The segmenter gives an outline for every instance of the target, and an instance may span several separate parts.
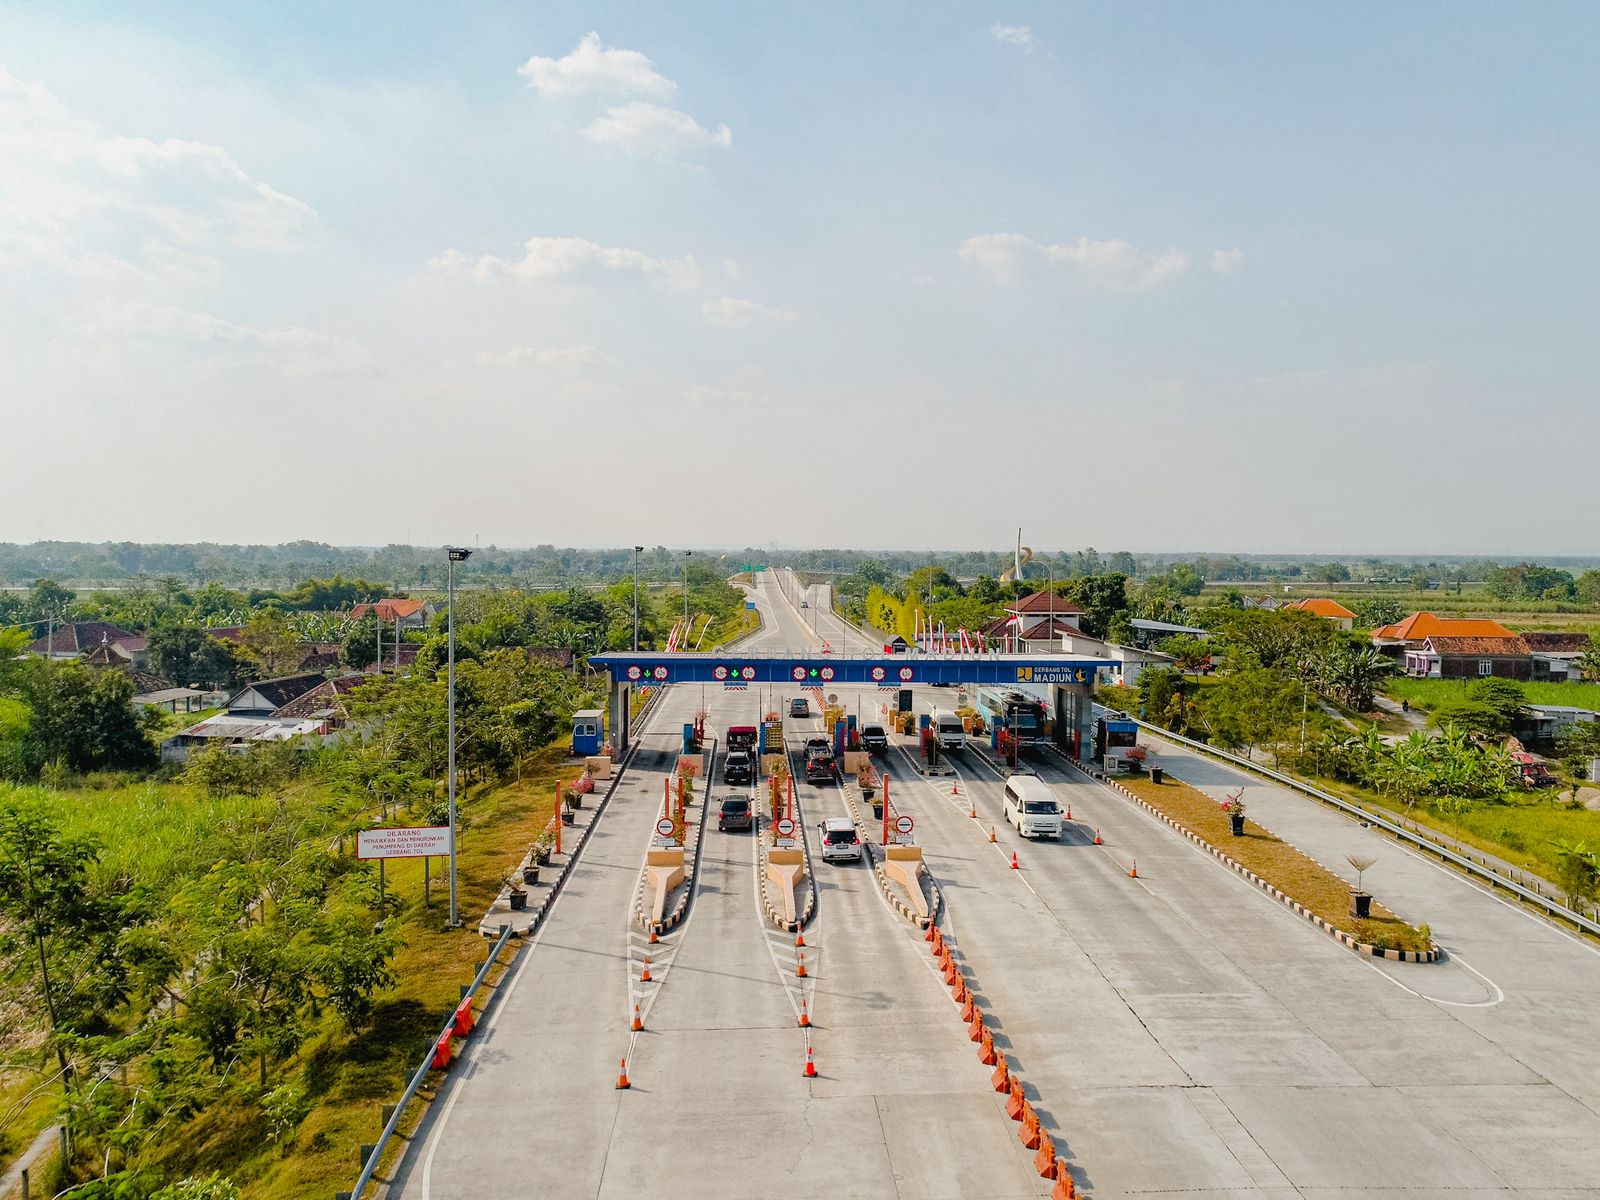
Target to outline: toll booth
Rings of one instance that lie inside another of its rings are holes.
[[[604,739],[604,722],[602,710],[597,709],[575,712],[572,719],[572,750],[575,755],[584,756],[600,755]]]

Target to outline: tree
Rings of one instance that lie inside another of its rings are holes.
[[[1180,733],[1186,728],[1186,698],[1184,694],[1185,677],[1173,668],[1151,667],[1140,672],[1137,686],[1143,719]]]
[[[1583,901],[1593,900],[1600,889],[1600,857],[1588,848],[1584,840],[1574,841],[1558,838],[1549,842],[1557,855],[1556,883],[1566,895],[1568,907],[1579,911]]]
[[[376,662],[378,658],[377,642],[381,627],[376,614],[369,613],[348,626],[346,633],[340,642],[339,657],[344,666],[357,671],[362,670]]]
[[[1184,635],[1167,638],[1157,644],[1157,650],[1173,658],[1175,667],[1187,673],[1198,673],[1209,661],[1210,649],[1206,642],[1196,637]]]
[[[1577,599],[1587,605],[1600,605],[1600,570],[1594,569],[1587,569],[1575,580],[1575,591]]]
[[[253,613],[238,635],[239,657],[254,678],[259,679],[280,677],[297,668],[305,655],[300,640],[284,613],[274,609],[263,609]]]
[[[1204,715],[1216,742],[1226,748],[1245,748],[1248,756],[1252,747],[1277,744],[1283,740],[1288,729],[1296,723],[1303,703],[1302,687],[1272,671],[1257,667],[1231,672],[1205,693]]]
[[[1476,738],[1484,740],[1496,740],[1506,735],[1510,728],[1502,713],[1492,706],[1468,699],[1459,699],[1445,702],[1435,707],[1430,718],[1430,724],[1435,728],[1455,727]]]
[[[1348,567],[1342,562],[1330,562],[1309,568],[1306,573],[1308,577],[1321,582],[1335,583],[1348,581],[1351,577],[1351,573]]]
[[[1585,650],[1580,656],[1577,661],[1582,677],[1585,681],[1600,681],[1600,645],[1591,645],[1589,649]]]
[[[26,752],[34,770],[46,763],[61,762],[73,770],[130,769],[154,765],[157,755],[130,704],[135,689],[131,677],[117,671],[96,671],[78,664],[37,660],[29,664],[23,683],[24,697],[32,709]]]
[[[986,574],[979,574],[968,591],[968,595],[973,599],[985,604],[998,606],[1001,601],[1001,590],[995,578]],[[1594,573],[1600,576],[1600,571]]]
[[[1129,614],[1130,606],[1126,590],[1127,576],[1120,573],[1109,573],[1070,580],[1064,590],[1065,597],[1084,611],[1079,624],[1087,636],[1103,640],[1110,635],[1112,626],[1119,616],[1126,620]]]
[[[54,620],[58,624],[65,618],[69,607],[76,594],[50,579],[40,578],[34,580],[28,595],[27,607],[32,616],[40,621]]]
[[[209,636],[201,627],[188,622],[167,621],[154,626],[148,635],[147,646],[152,669],[162,677],[183,686],[194,685],[227,688],[237,683],[239,667],[238,661],[231,644]]]
[[[1526,691],[1514,681],[1490,677],[1475,681],[1467,688],[1467,699],[1492,709],[1497,715],[1503,732],[1508,732],[1526,716]]]
[[[1352,609],[1356,614],[1358,627],[1370,629],[1397,623],[1406,616],[1405,608],[1399,600],[1385,596],[1363,598],[1353,603]]]
[[[62,1033],[77,1030],[126,998],[129,977],[118,955],[118,942],[145,919],[137,896],[102,893],[92,882],[89,870],[99,857],[94,843],[64,835],[42,808],[9,802],[0,806],[0,914],[6,918],[0,937],[0,954],[12,939],[21,938],[30,953],[18,961],[32,977],[48,1019],[58,1063],[65,1074],[69,1061]]]

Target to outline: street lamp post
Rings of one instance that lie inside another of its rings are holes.
[[[639,613],[638,556],[643,551],[643,546],[634,546],[633,582],[633,650],[636,654],[639,647]]]
[[[683,583],[684,599],[684,636],[686,640],[689,634],[690,622],[689,597],[689,586],[687,580],[687,567],[692,551],[685,549],[684,554]]]
[[[449,926],[457,929],[461,924],[458,906],[457,875],[456,741],[455,730],[455,643],[454,620],[454,572],[456,563],[466,561],[472,553],[472,549],[450,546],[447,550],[447,647],[447,676],[448,746],[447,759],[448,781],[448,820],[450,835],[449,878]]]

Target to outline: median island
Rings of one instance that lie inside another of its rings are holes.
[[[1161,783],[1152,782],[1147,776],[1119,777],[1116,783],[1233,862],[1239,864],[1328,924],[1352,936],[1357,941],[1376,948],[1425,953],[1433,948],[1428,926],[1417,927],[1407,923],[1373,900],[1368,919],[1351,916],[1351,885],[1285,841],[1246,818],[1244,836],[1232,836],[1228,814],[1216,800],[1168,774]]]

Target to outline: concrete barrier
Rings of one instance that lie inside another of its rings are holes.
[[[673,888],[683,883],[686,877],[684,848],[652,848],[647,853],[646,869],[648,881],[653,891],[651,922],[659,925],[664,920],[666,903]]]
[[[905,889],[917,918],[923,920],[931,916],[921,883],[921,877],[925,869],[922,856],[922,848],[918,846],[891,845],[886,848],[884,868],[890,879],[898,883]]]
[[[797,891],[806,874],[805,856],[799,848],[789,849],[774,848],[767,852],[766,878],[778,915],[786,927],[791,927],[800,920],[797,902]]]

